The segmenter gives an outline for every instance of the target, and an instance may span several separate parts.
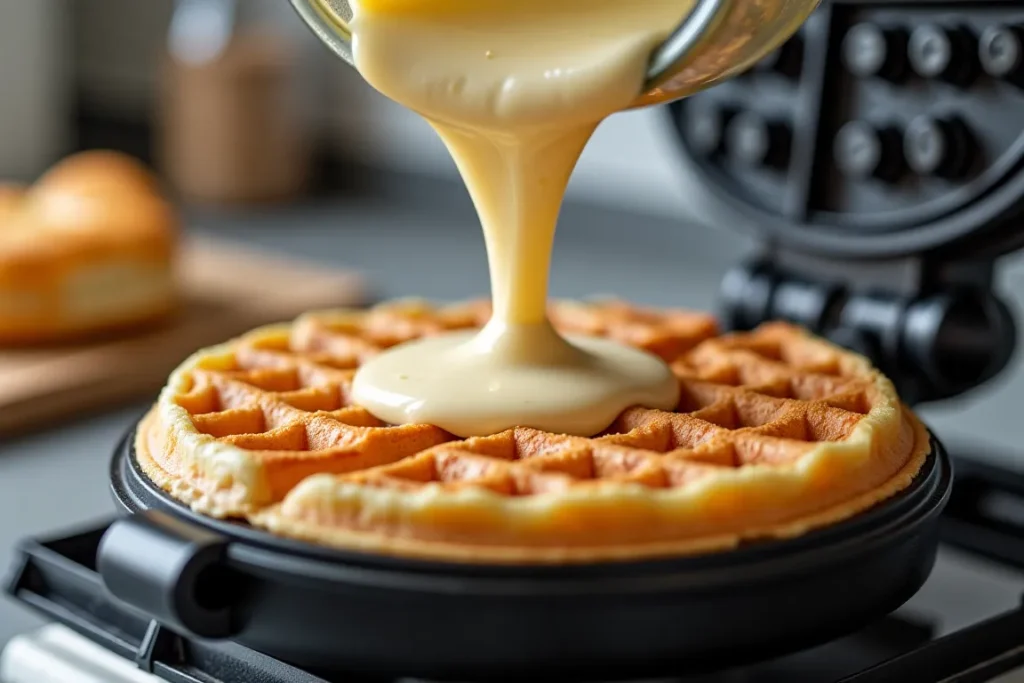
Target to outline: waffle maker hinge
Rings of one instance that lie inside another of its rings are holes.
[[[803,255],[769,248],[761,256],[730,270],[721,285],[722,319],[729,329],[748,330],[768,320],[786,320],[797,324],[868,357],[893,380],[901,394],[911,405],[950,398],[972,390],[996,376],[1008,365],[1016,345],[1016,325],[1010,309],[993,288],[993,262],[985,261],[957,264],[934,262],[918,257],[886,262],[854,262]]]

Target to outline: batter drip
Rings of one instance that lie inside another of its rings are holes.
[[[356,66],[367,81],[386,96],[425,116],[446,144],[468,188],[484,229],[491,281],[494,317],[477,335],[452,334],[400,345],[364,365],[354,378],[353,399],[389,423],[431,423],[462,437],[494,433],[516,425],[583,436],[599,433],[630,405],[671,410],[678,400],[678,383],[667,366],[655,356],[605,340],[560,337],[548,320],[546,312],[550,260],[558,214],[571,173],[588,140],[603,118],[629,107],[641,93],[649,54],[691,9],[692,0],[520,0],[497,2],[468,0],[358,0],[351,25]]]

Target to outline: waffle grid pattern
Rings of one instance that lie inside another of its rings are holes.
[[[157,478],[188,480],[193,506],[224,516],[251,516],[272,506],[276,515],[291,514],[317,525],[356,524],[349,510],[340,512],[327,504],[304,505],[314,481],[361,490],[415,495],[426,490],[451,494],[486,491],[504,497],[524,497],[636,486],[652,489],[677,489],[722,472],[746,468],[777,469],[794,465],[823,442],[844,442],[879,401],[878,377],[865,361],[780,323],[750,333],[717,336],[713,319],[704,314],[651,311],[613,302],[587,305],[564,303],[552,307],[552,319],[562,332],[608,336],[653,352],[670,363],[681,384],[681,398],[676,413],[634,407],[624,412],[603,434],[590,438],[556,435],[524,427],[462,441],[431,425],[387,425],[348,399],[352,377],[362,361],[386,348],[416,337],[481,326],[490,313],[483,303],[436,310],[420,303],[391,304],[362,314],[310,314],[289,327],[260,330],[226,347],[225,353],[201,355],[176,373],[161,400],[174,405],[199,442],[232,447],[256,476],[234,476],[182,457],[181,448],[149,448],[163,455]],[[233,488],[232,502],[210,506],[209,500]]]

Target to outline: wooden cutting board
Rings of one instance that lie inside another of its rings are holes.
[[[271,256],[229,243],[195,239],[185,245],[180,264],[180,278],[185,304],[181,313],[160,327],[125,337],[72,346],[0,350],[0,435],[58,424],[60,419],[156,395],[170,371],[196,349],[227,339],[259,325],[291,319],[309,309],[368,304],[368,293],[362,279],[353,273],[332,270],[302,262]]]

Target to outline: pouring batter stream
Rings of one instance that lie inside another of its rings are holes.
[[[605,340],[559,336],[546,316],[548,274],[556,224],[565,190],[576,162],[598,124],[606,117],[629,107],[641,92],[649,54],[691,9],[691,0],[501,0],[362,0],[353,3],[353,48],[356,65],[364,78],[380,92],[424,116],[445,142],[467,186],[483,226],[490,271],[493,308],[492,320],[479,333],[454,333],[400,345],[365,364],[354,378],[353,398],[383,420],[393,423],[432,423],[462,437],[494,433],[515,425],[557,432],[590,436],[607,427],[621,411],[633,405],[671,410],[678,400],[678,383],[667,366],[655,356]]]

